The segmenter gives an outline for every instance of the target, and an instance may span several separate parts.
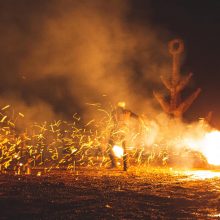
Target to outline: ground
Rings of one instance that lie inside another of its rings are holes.
[[[31,175],[0,174],[0,219],[187,219],[218,219],[220,211],[220,178],[216,177],[207,179],[195,178],[191,175],[181,172],[168,169],[149,168],[141,169],[132,169],[126,172],[116,170],[96,169],[89,169],[87,168],[74,171],[68,171],[62,170],[45,173],[42,171],[32,171]]]

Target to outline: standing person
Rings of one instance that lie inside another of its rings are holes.
[[[129,125],[131,121],[130,118],[139,119],[139,116],[132,112],[132,111],[125,109],[126,104],[124,103],[126,102],[119,102],[117,106],[113,112],[112,111],[113,128],[112,128],[108,144],[109,148],[109,155],[111,162],[111,168],[113,168],[117,167],[115,155],[113,151],[114,144],[118,142],[120,142],[122,146],[124,152],[123,153],[123,167],[124,171],[126,171],[128,167],[128,156],[126,146],[128,139],[129,139],[130,127]]]

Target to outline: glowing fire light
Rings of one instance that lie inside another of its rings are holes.
[[[206,134],[202,142],[201,148],[202,146],[202,152],[207,159],[208,161],[208,163],[215,165],[220,165],[220,131],[213,131],[211,132]]]
[[[194,180],[199,179],[203,179],[201,180],[205,179],[218,178],[220,177],[220,172],[213,171],[207,170],[198,170],[194,171],[187,171],[184,173],[190,177],[187,179],[194,179],[192,180],[196,179]]]
[[[116,157],[121,158],[122,158],[122,157],[124,153],[124,151],[122,147],[117,145],[114,145],[113,147],[113,151]]]
[[[201,152],[206,158],[209,164],[216,165],[220,165],[220,131],[214,130],[215,131],[208,132],[203,135],[202,138],[195,140],[197,139],[193,139],[187,140],[187,144],[190,148],[195,149]]]

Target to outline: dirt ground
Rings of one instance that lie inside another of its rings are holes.
[[[32,175],[18,175],[0,174],[0,219],[216,219],[220,218],[220,177],[215,177],[207,179],[195,178],[191,175],[167,169],[147,168],[149,169],[133,169],[126,173],[118,170],[88,169],[83,169],[73,172],[61,170],[48,173],[42,172],[41,176],[37,176],[37,171],[32,171]]]

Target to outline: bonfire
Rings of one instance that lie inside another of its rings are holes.
[[[95,105],[100,119],[93,119],[82,126],[80,122],[80,118],[77,114],[73,115],[72,121],[64,121],[60,120],[51,122],[34,123],[21,131],[16,125],[16,120],[26,116],[19,112],[15,118],[14,110],[13,108],[10,112],[11,106],[7,105],[1,109],[0,116],[0,172],[12,172],[15,174],[31,174],[31,170],[36,169],[43,169],[46,173],[53,169],[60,169],[75,170],[79,167],[109,167],[108,149],[107,144],[112,127],[112,123],[111,111],[105,109]],[[220,165],[220,131],[216,130],[210,126],[207,120],[203,119],[190,124],[183,123],[182,116],[199,93],[201,89],[197,89],[186,101],[180,102],[180,93],[187,84],[192,75],[182,78],[179,73],[180,69],[179,55],[183,52],[184,46],[182,40],[174,40],[169,43],[169,51],[173,57],[173,71],[170,79],[163,79],[163,83],[170,92],[170,101],[168,104],[159,93],[155,93],[155,96],[161,105],[165,113],[161,116],[155,119],[147,119],[143,117],[137,129],[131,128],[130,140],[127,144],[127,149],[126,154],[129,154],[129,166],[157,166],[191,168],[212,168]],[[118,164],[121,165],[125,153],[121,146],[121,142],[113,147],[114,154],[118,159]]]

